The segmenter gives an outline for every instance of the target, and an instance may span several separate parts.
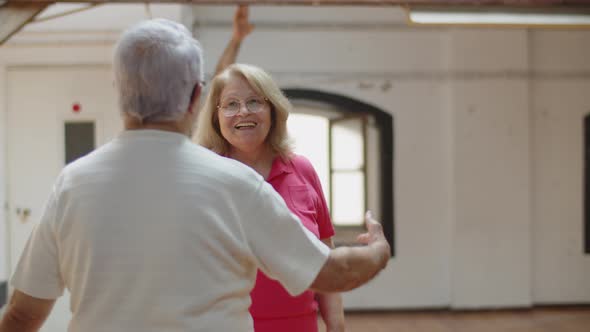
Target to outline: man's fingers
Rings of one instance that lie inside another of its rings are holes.
[[[381,223],[374,219],[371,212],[367,211],[365,215],[365,224],[368,232],[362,235],[366,235],[366,244],[371,243],[377,241],[384,241],[386,242]]]
[[[375,231],[379,231],[379,230],[381,227],[381,225],[377,220],[373,219],[372,213],[371,211],[367,211],[365,215],[365,222],[367,229],[370,232],[368,233],[372,233]]]
[[[382,233],[382,227],[380,223],[374,220],[369,220],[371,221],[367,223],[367,229],[369,233],[373,234],[378,233]]]
[[[365,244],[365,245],[369,243],[370,241],[370,235],[367,233],[362,233],[364,234],[359,234],[356,239],[357,243],[361,244]]]
[[[382,228],[380,223],[373,218],[372,212],[369,209],[365,214],[365,223],[367,230],[367,232],[357,236],[357,242],[361,244],[368,244],[383,236],[382,233]]]

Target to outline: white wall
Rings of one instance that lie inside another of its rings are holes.
[[[10,240],[7,236],[11,222],[15,222],[14,212],[15,206],[8,205],[7,189],[10,184],[7,169],[7,126],[6,121],[8,100],[10,96],[5,95],[9,84],[6,80],[6,71],[12,66],[22,66],[35,68],[37,66],[67,66],[79,64],[110,64],[112,46],[64,46],[47,48],[46,46],[36,47],[31,46],[21,47],[8,47],[0,48],[0,168],[2,176],[0,180],[0,202],[3,211],[0,215],[0,280],[8,279],[11,273],[10,267],[15,262],[10,262]],[[49,188],[38,188],[42,192],[46,192]],[[38,160],[32,159],[32,162],[38,163]]]
[[[537,74],[532,81],[531,92],[532,96],[533,160],[532,176],[534,182],[533,199],[533,215],[535,226],[532,236],[534,250],[532,292],[536,303],[587,303],[590,299],[590,255],[583,255],[583,237],[581,233],[583,221],[584,146],[583,141],[583,118],[590,113],[590,33],[586,31],[539,31],[532,35],[532,66]]]
[[[118,36],[121,30],[139,21],[148,17],[145,5],[129,4],[114,4],[112,5],[102,5],[90,10],[71,15],[58,19],[28,25],[20,32],[15,35],[7,45],[0,47],[0,175],[0,203],[2,210],[0,214],[0,282],[8,279],[10,273],[8,227],[10,227],[8,216],[13,210],[8,204],[6,190],[9,185],[6,168],[6,103],[9,96],[5,95],[7,87],[5,76],[6,69],[12,66],[39,66],[87,64],[109,64],[111,60],[112,45]],[[149,9],[153,17],[163,17],[174,20],[181,20],[181,6],[174,4],[163,4],[161,5],[151,5]],[[86,4],[57,4],[51,6],[38,17],[42,18],[86,6]]]
[[[253,8],[251,13],[258,28],[243,45],[238,61],[259,65],[270,71],[283,87],[315,88],[359,99],[393,114],[395,129],[395,155],[396,257],[382,274],[374,281],[361,289],[345,294],[345,303],[348,308],[396,308],[449,306],[450,298],[450,241],[451,229],[449,197],[451,193],[449,177],[451,170],[450,137],[446,125],[448,113],[445,81],[439,76],[445,69],[446,36],[435,30],[409,30],[395,23],[401,21],[399,11],[394,9],[383,10],[348,8],[337,12],[317,11],[309,8],[285,9]],[[200,7],[194,10],[200,20],[195,26],[195,33],[204,45],[208,59],[206,66],[210,73],[229,36],[232,27],[219,21],[231,17],[233,9],[207,8]],[[388,82],[393,84],[392,89],[382,89]],[[308,23],[299,25],[296,20],[302,18]]]
[[[4,202],[6,202],[6,195],[5,191],[6,185],[5,167],[6,163],[4,158],[5,154],[6,144],[4,144],[6,132],[5,113],[0,112],[0,174],[3,176],[0,176],[0,202],[1,206],[0,213],[0,283],[7,281],[9,276],[8,269],[9,246],[7,239],[7,228]],[[4,82],[5,84],[5,72],[4,67],[0,67],[0,100],[6,100]]]
[[[256,29],[243,46],[239,61],[260,65],[270,71],[283,87],[314,88],[341,94],[378,106],[394,116],[394,156],[396,256],[386,270],[371,284],[344,295],[347,308],[392,308],[447,307],[462,308],[526,306],[537,303],[590,303],[590,258],[582,253],[582,118],[590,109],[590,31],[438,29],[407,28],[400,10],[394,8],[286,7],[253,7],[252,14]],[[99,33],[74,34],[36,29],[21,34],[0,52],[0,142],[4,142],[5,92],[6,83],[3,74],[6,66],[85,63],[100,64],[110,63],[111,46],[118,32],[107,29]],[[210,74],[230,35],[233,7],[195,7],[194,31],[206,50],[206,68]],[[0,168],[5,166],[5,153],[0,149]],[[194,20],[185,12],[182,16],[187,23]],[[0,248],[0,261],[5,256],[3,244]],[[0,183],[0,196],[4,194],[5,183]],[[82,39],[95,41],[79,43]]]
[[[298,86],[321,89],[354,97],[385,109],[395,116],[395,221],[397,254],[386,271],[372,284],[344,296],[346,305],[352,308],[444,306],[464,308],[528,306],[535,303],[590,302],[588,257],[581,253],[581,116],[590,110],[587,94],[590,62],[589,32],[512,29],[415,29],[403,26],[403,15],[390,8],[339,9],[331,12],[314,8],[256,8],[252,9],[253,22],[259,26],[243,45],[238,61],[257,64],[269,70],[284,87]],[[211,72],[230,35],[232,8],[200,7],[194,10],[194,31],[209,53],[207,67]],[[564,114],[556,106],[553,115],[560,120],[547,129],[539,127],[537,104],[546,101],[572,109]],[[559,193],[542,184],[552,175],[568,182]],[[554,70],[548,74],[561,78],[565,83],[548,82],[546,69]],[[556,126],[569,117],[569,126],[561,125],[563,133],[555,137]],[[547,141],[554,142],[553,149],[560,152],[546,152]],[[390,91],[379,90],[385,83],[393,83]],[[560,163],[568,159],[567,167]]]
[[[457,77],[450,83],[452,88],[454,168],[454,236],[452,257],[453,307],[483,307],[526,306],[531,303],[530,290],[531,267],[530,236],[531,223],[530,212],[529,150],[529,108],[528,81],[526,77],[500,77],[504,72],[525,72],[527,68],[527,32],[520,30],[461,30],[452,32],[450,69],[454,72],[471,72],[469,77]]]

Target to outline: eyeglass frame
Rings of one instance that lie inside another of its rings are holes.
[[[261,98],[264,102],[260,110],[254,112],[249,109],[246,103],[254,98],[250,97],[245,101],[237,99],[235,100],[239,102],[239,107],[235,113],[229,115],[224,112],[224,108],[219,104],[216,106],[217,110],[222,112],[221,113],[226,117],[231,117],[235,116],[240,113],[241,110],[243,105],[246,109],[249,114],[250,113],[255,114],[260,112],[263,110],[264,106],[270,106],[269,99],[265,97]]]
[[[190,99],[188,100],[192,101],[197,90],[197,85],[199,85],[201,90],[206,86],[207,82],[203,80],[199,80],[194,86],[191,92]]]

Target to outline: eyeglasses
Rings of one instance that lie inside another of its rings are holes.
[[[221,111],[224,116],[229,117],[235,116],[239,113],[242,108],[243,103],[248,112],[253,113],[257,113],[263,110],[267,103],[266,104],[267,98],[252,97],[247,99],[243,102],[239,100],[235,99],[231,99],[226,101],[222,104],[216,107]]]

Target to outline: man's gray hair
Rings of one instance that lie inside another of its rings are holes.
[[[175,121],[181,118],[188,108],[195,86],[203,81],[203,60],[202,49],[198,41],[194,39],[188,29],[182,25],[175,22],[163,19],[155,19],[141,22],[124,32],[116,47],[114,57],[114,73],[119,96],[120,111],[137,119],[144,123],[155,122]]]

